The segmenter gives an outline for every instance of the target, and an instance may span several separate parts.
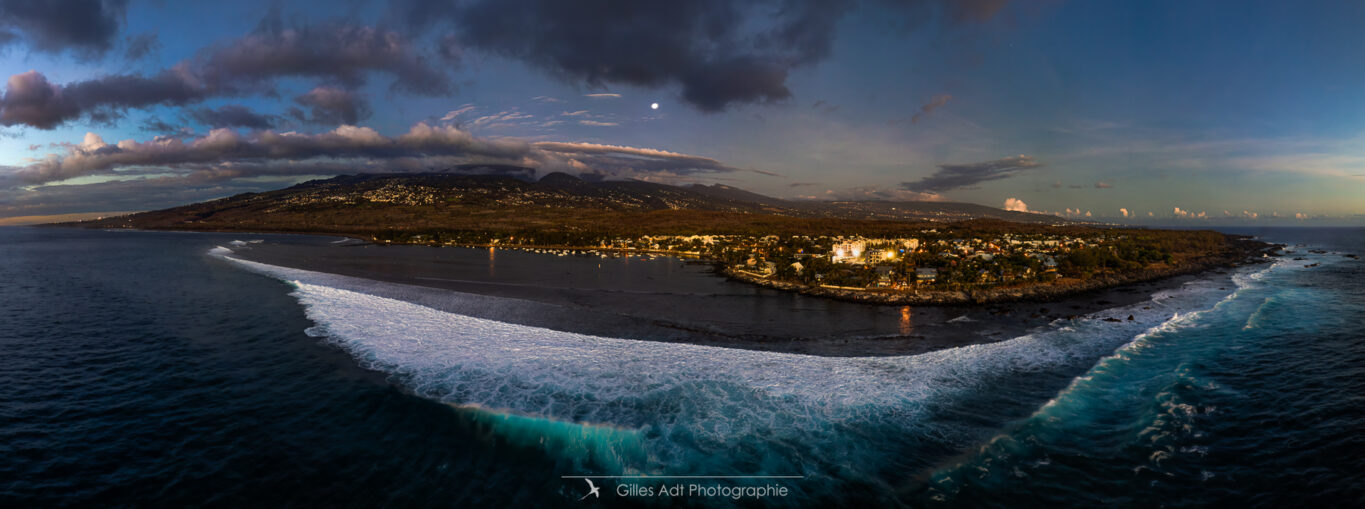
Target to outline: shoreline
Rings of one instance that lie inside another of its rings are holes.
[[[841,287],[813,286],[771,279],[726,267],[719,267],[717,273],[730,279],[774,289],[807,295],[868,304],[933,306],[938,305],[982,305],[1008,303],[1049,303],[1094,292],[1121,288],[1127,286],[1158,281],[1184,275],[1197,275],[1219,269],[1263,262],[1264,258],[1255,256],[1263,253],[1270,256],[1284,246],[1243,238],[1231,241],[1237,249],[1183,266],[1160,269],[1146,269],[1136,272],[1107,274],[1089,279],[1063,285],[1043,283],[1014,287],[961,290],[902,290],[862,289]]]
[[[379,246],[367,243],[329,244],[320,239],[297,242],[270,241],[236,249],[234,256],[257,262],[398,285],[369,287],[364,292],[413,302],[458,314],[599,336],[839,357],[911,355],[949,348],[1007,340],[1064,319],[1122,321],[1128,314],[1110,310],[1149,301],[1153,294],[1203,279],[1213,280],[1216,286],[1232,285],[1228,273],[1186,274],[1063,296],[1046,303],[1014,302],[892,306],[798,294],[718,276],[713,265],[673,258],[563,257],[511,250],[492,261],[487,249],[458,248],[445,251],[410,245]]]
[[[696,253],[665,250],[557,245],[439,244],[415,242],[377,242],[370,236],[354,233],[307,231],[170,228],[146,229],[131,228],[136,231],[163,232],[172,231],[228,234],[258,234],[297,235],[355,239],[367,245],[383,247],[448,247],[474,249],[488,248],[525,251],[544,250],[609,253],[624,255],[656,255],[672,257],[691,262],[711,264],[713,274],[724,279],[788,293],[853,303],[896,306],[978,306],[1013,303],[1056,303],[1069,298],[1187,275],[1197,275],[1219,269],[1264,262],[1262,255],[1275,256],[1285,246],[1256,240],[1247,236],[1224,234],[1230,238],[1227,250],[1181,266],[1106,274],[1064,284],[1038,283],[1021,286],[959,290],[894,290],[890,289],[814,286],[778,280],[739,271]],[[45,227],[80,227],[69,223],[38,225]]]

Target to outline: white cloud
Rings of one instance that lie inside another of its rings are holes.
[[[1003,208],[1008,211],[1027,212],[1028,210],[1027,204],[1021,200],[1012,197],[1005,200]]]

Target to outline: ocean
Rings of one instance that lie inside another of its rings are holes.
[[[291,236],[0,228],[0,507],[218,507],[705,506],[1209,506],[1361,506],[1365,498],[1365,265],[1343,254],[1365,254],[1365,229],[1266,228],[1237,231],[1290,245],[1285,257],[1185,280],[1080,317],[1031,323],[1006,337],[975,338],[900,355],[897,349],[836,356],[681,341],[652,341],[650,327],[611,335],[612,324],[625,323],[603,302],[555,315],[544,302],[427,288],[249,260],[249,250],[298,240]],[[818,321],[841,323],[881,315],[892,329],[900,308],[823,308]],[[690,270],[650,272],[648,287],[698,289],[710,276]],[[526,262],[555,268],[538,277],[548,288],[579,284],[561,257],[528,255]],[[824,340],[865,333],[860,327],[825,327]],[[451,265],[451,279],[469,280],[468,268]],[[677,315],[710,315],[701,308]]]

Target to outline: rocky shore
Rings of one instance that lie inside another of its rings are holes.
[[[862,303],[897,305],[956,305],[1016,302],[1049,302],[1087,292],[1152,281],[1251,263],[1263,263],[1269,256],[1280,256],[1277,252],[1282,246],[1239,237],[1230,239],[1227,250],[1173,267],[1122,272],[1099,275],[1086,280],[1061,283],[1038,283],[1029,285],[965,290],[906,290],[830,288],[770,279],[735,270],[729,267],[719,267],[717,272],[731,279],[780,290],[815,296]]]

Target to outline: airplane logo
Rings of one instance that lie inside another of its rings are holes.
[[[587,479],[583,479],[587,482],[589,488],[589,492],[587,494],[580,498],[580,502],[589,496],[593,496],[600,499],[600,488],[594,485],[591,479]]]

